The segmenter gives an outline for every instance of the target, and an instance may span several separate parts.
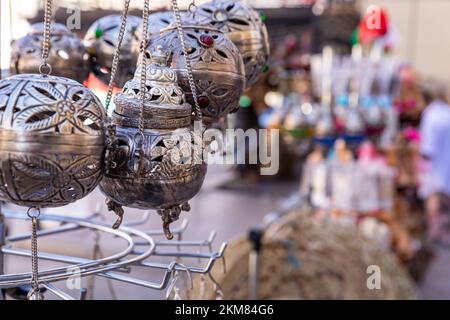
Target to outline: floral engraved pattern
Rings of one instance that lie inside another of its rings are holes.
[[[243,92],[245,84],[245,71],[243,61],[236,46],[221,32],[210,28],[185,26],[184,29],[186,43],[191,61],[198,94],[207,98],[208,104],[202,107],[203,115],[207,118],[217,119],[227,114],[236,108],[239,103],[239,99]],[[179,84],[186,94],[187,101],[193,105],[193,100],[188,80],[185,61],[181,47],[174,45],[179,42],[177,30],[173,29],[169,29],[153,37],[150,42],[148,52],[152,52],[158,46],[162,46],[166,51],[170,51],[172,55],[171,67],[176,71]],[[205,43],[204,37],[208,38],[208,42]]]
[[[0,128],[9,128],[17,130],[68,135],[75,134],[97,136],[103,135],[103,122],[106,116],[99,100],[91,91],[77,82],[65,78],[48,76],[32,75],[19,75],[0,81],[0,117]]]
[[[145,99],[155,104],[182,105],[186,103],[185,95],[177,83],[177,76],[174,70],[166,67],[155,64],[148,64],[146,70],[146,84]],[[126,83],[123,90],[126,97],[133,99],[140,99],[141,89],[140,75],[142,68],[141,66],[136,69],[134,78]]]
[[[32,154],[11,152],[9,153],[3,152],[0,158],[0,182],[2,182],[0,189],[0,199],[12,202],[16,204],[28,206],[35,205],[52,207],[64,205],[73,202],[82,198],[92,191],[98,184],[102,175],[101,162],[101,156],[94,156],[54,155]]]
[[[243,57],[245,66],[247,82],[247,87],[255,83],[262,72],[267,62],[270,52],[267,30],[258,12],[254,10],[247,4],[243,1],[219,0],[217,1],[209,2],[199,6],[195,17],[191,17],[192,21],[197,24],[216,28],[228,35],[238,48]]]

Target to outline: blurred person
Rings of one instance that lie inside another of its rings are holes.
[[[426,207],[428,223],[428,234],[431,240],[437,241],[443,243],[450,244],[450,106],[447,101],[446,89],[442,85],[430,82],[423,85],[424,97],[427,106],[423,113],[420,125],[421,140],[420,145],[420,150],[422,155],[428,163],[421,191],[426,200]]]

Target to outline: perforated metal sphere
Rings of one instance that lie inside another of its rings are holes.
[[[88,57],[86,49],[81,41],[76,34],[70,31],[64,24],[54,23],[51,28],[50,39],[50,48],[48,62],[52,67],[52,74],[58,76],[70,78],[82,83],[86,80],[89,73]],[[16,74],[37,73],[42,62],[42,50],[44,27],[44,23],[38,23],[32,25],[27,35],[13,42],[11,46],[10,74]]]
[[[206,165],[201,159],[201,149],[199,155],[195,150],[193,145],[195,141],[201,145],[201,137],[194,135],[191,126],[192,107],[187,103],[183,92],[177,83],[177,76],[175,71],[167,67],[167,57],[160,48],[152,54],[152,63],[146,66],[146,99],[143,114],[145,120],[144,124],[145,130],[142,137],[138,134],[141,104],[140,97],[140,80],[142,66],[138,67],[134,78],[125,84],[123,92],[116,95],[115,100],[116,108],[113,114],[113,123],[116,127],[117,150],[113,151],[114,162],[116,166],[108,171],[101,183],[101,191],[117,204],[123,206],[142,209],[158,209],[167,225],[178,219],[181,209],[186,209],[186,202],[192,198],[201,188],[206,172]],[[140,150],[136,137],[143,139],[142,146]]]
[[[92,24],[85,35],[84,42],[90,56],[91,70],[103,83],[108,84],[110,79],[112,62],[119,35],[121,20],[121,15],[109,15],[99,19]],[[135,16],[128,16],[127,23],[127,27],[124,36],[120,52],[120,61],[117,72],[115,81],[117,86],[122,87],[127,80],[133,77],[138,55],[138,49],[132,44],[137,41],[138,27],[142,19]]]
[[[260,14],[248,5],[245,1],[239,0],[216,0],[199,6],[194,16],[189,17],[186,24],[192,24],[205,25],[217,28],[228,36],[238,48],[242,56],[245,66],[245,71],[247,80],[246,84],[247,88],[254,84],[266,67],[270,53],[270,47],[268,37],[267,29],[264,22],[265,16]]]
[[[243,62],[238,50],[225,34],[213,28],[197,26],[183,26],[186,44],[189,54],[198,95],[198,99],[206,124],[212,123],[239,107],[239,100],[244,90],[245,84],[245,74]],[[171,52],[171,67],[176,71],[179,84],[186,94],[187,100],[192,106],[194,102],[188,80],[185,60],[176,28],[170,28],[151,38],[147,55],[158,46],[162,46],[166,51]]]
[[[62,206],[83,198],[97,186],[102,176],[104,145],[104,136],[103,123],[106,117],[101,103],[91,91],[76,81],[61,77],[24,74],[0,80],[0,199],[22,206],[53,207]]]
[[[152,36],[158,34],[162,30],[172,25],[175,21],[173,12],[167,11],[159,11],[161,12],[156,12],[149,15],[148,28],[147,27],[148,32],[148,36]],[[138,53],[142,39],[142,20],[139,26],[137,34],[136,33],[136,38],[133,39],[133,43],[132,45]]]

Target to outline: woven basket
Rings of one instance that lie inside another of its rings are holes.
[[[377,248],[375,244],[364,237],[353,226],[347,226],[328,221],[318,221],[305,214],[293,213],[284,217],[281,222],[266,229],[260,260],[259,299],[416,299],[415,287],[405,271],[400,266],[393,255]],[[247,238],[240,238],[233,241],[226,252],[226,262],[228,269],[225,274],[219,263],[213,270],[212,275],[220,285],[225,299],[248,299],[248,263],[251,246]],[[190,299],[217,299],[212,282],[195,278],[193,290],[190,295]],[[366,272],[369,265],[378,265],[381,270],[381,289],[369,290],[366,283],[369,276]]]

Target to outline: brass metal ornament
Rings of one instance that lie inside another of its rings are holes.
[[[22,74],[13,76],[0,81],[0,200],[10,202],[21,206],[36,207],[54,207],[66,205],[82,198],[96,188],[103,174],[104,132],[103,126],[106,116],[101,103],[91,91],[76,81],[61,77],[32,74]]]
[[[52,66],[52,74],[56,76],[60,76],[72,79],[82,83],[87,79],[89,72],[89,67],[87,51],[79,37],[62,24],[54,23],[50,30],[50,47],[48,59],[48,63]],[[10,74],[20,74],[37,73],[42,62],[42,45],[44,34],[44,23],[36,23],[31,26],[29,31],[26,36],[14,41],[11,46]]]
[[[126,83],[122,92],[115,95],[116,108],[112,116],[112,123],[115,127],[116,148],[112,152],[114,165],[106,173],[100,185],[102,192],[109,198],[108,207],[119,215],[115,228],[120,224],[123,213],[121,206],[142,209],[156,209],[162,218],[165,233],[168,238],[172,238],[169,228],[170,223],[177,220],[182,210],[190,210],[187,202],[200,190],[205,176],[207,167],[202,158],[202,149],[201,132],[197,136],[191,128],[192,107],[187,102],[183,91],[178,84],[176,71],[167,66],[168,58],[161,46],[151,53],[151,63],[145,67],[145,103],[141,112],[141,75],[142,65],[138,66],[134,78]],[[141,116],[143,116],[143,131],[139,129]]]
[[[94,22],[89,28],[85,35],[84,42],[90,57],[91,70],[103,83],[108,84],[111,76],[111,68],[121,26],[121,15],[110,15],[101,18]],[[141,18],[134,16],[127,16],[127,24],[124,32],[123,41],[120,50],[120,59],[121,63],[118,66],[117,73],[115,76],[115,83],[118,87],[122,87],[127,80],[133,77],[137,60],[139,53],[138,48],[132,45],[137,39],[138,28],[141,22]]]
[[[248,88],[256,82],[261,74],[265,69],[267,65],[270,52],[270,47],[267,29],[264,21],[266,17],[255,10],[243,0],[215,0],[199,6],[186,22],[187,24],[204,25],[216,28],[225,33],[238,48],[242,56],[245,66],[245,72],[247,81],[245,86]]]
[[[218,30],[210,27],[183,25],[183,32],[189,57],[191,62],[192,72],[198,96],[198,103],[202,113],[204,123],[208,126],[235,110],[239,107],[239,100],[244,91],[245,83],[245,74],[243,61],[236,46],[231,42],[225,34]],[[191,104],[195,104],[188,80],[188,70],[183,50],[179,45],[179,31],[173,26],[150,38],[147,55],[160,45],[165,51],[170,52],[171,68],[175,70],[180,87],[186,94],[187,101]]]

